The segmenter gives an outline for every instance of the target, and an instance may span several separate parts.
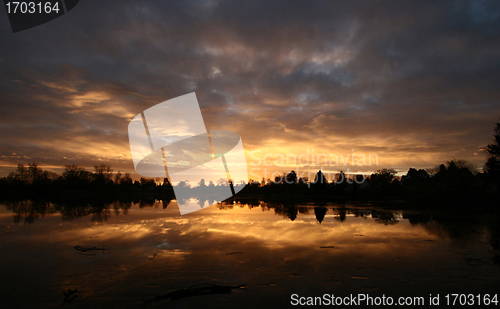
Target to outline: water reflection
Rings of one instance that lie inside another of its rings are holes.
[[[78,290],[78,295],[70,306],[108,307],[142,305],[142,300],[149,299],[173,289],[184,289],[197,284],[241,285],[247,282],[247,289],[226,295],[205,295],[173,301],[168,306],[179,307],[202,306],[229,307],[250,302],[258,307],[286,307],[291,293],[320,296],[324,293],[343,295],[359,293],[426,296],[430,293],[493,293],[500,282],[500,266],[493,264],[499,260],[499,221],[497,215],[472,212],[428,212],[405,210],[390,210],[369,206],[328,204],[312,205],[293,205],[269,203],[258,201],[220,204],[185,216],[180,216],[175,200],[137,200],[133,201],[78,201],[56,202],[22,201],[4,203],[0,210],[0,242],[5,249],[0,258],[11,267],[1,269],[0,290],[7,291],[7,304],[28,307],[38,305],[59,307],[64,301],[63,290]],[[82,255],[75,248],[110,248],[94,255]]]
[[[255,201],[220,203],[215,208],[222,210],[230,210],[234,208],[246,208],[250,209],[259,208],[263,211],[272,211],[277,215],[294,221],[301,216],[310,218],[311,211],[319,224],[326,219],[330,221],[330,217],[339,222],[345,222],[348,217],[363,218],[371,218],[374,222],[385,225],[396,225],[402,220],[406,220],[410,225],[423,227],[430,234],[442,238],[449,238],[454,240],[465,241],[469,239],[475,239],[477,235],[488,233],[492,235],[492,243],[498,248],[498,232],[498,227],[500,222],[498,214],[486,215],[488,219],[486,223],[483,217],[464,210],[451,211],[413,211],[407,210],[399,211],[378,209],[369,207],[346,207],[333,204],[305,205],[270,203]],[[176,201],[171,199],[165,200],[157,200],[153,198],[145,198],[128,201],[105,201],[100,199],[94,200],[65,200],[59,201],[35,200],[5,201],[0,204],[13,213],[13,223],[33,224],[38,220],[47,216],[60,215],[63,221],[71,221],[77,218],[89,216],[92,222],[105,222],[112,216],[127,215],[130,208],[159,208],[166,209],[170,206],[169,216],[176,216],[178,212],[178,206]],[[188,201],[183,201],[184,204],[189,202],[202,208],[212,203],[207,200],[193,198]]]

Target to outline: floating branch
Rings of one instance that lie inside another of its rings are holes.
[[[154,298],[149,300],[145,300],[144,303],[156,301],[159,301],[163,299],[178,300],[187,297],[203,295],[215,294],[219,294],[230,293],[234,289],[243,288],[246,284],[230,286],[232,285],[217,285],[209,283],[204,283],[202,284],[194,285],[188,288],[180,289],[165,294],[159,295]]]
[[[102,251],[103,255],[104,254],[104,250],[111,250],[107,248],[104,248],[104,246],[100,247],[102,248],[94,247],[87,247],[75,246],[74,248],[81,253],[85,253],[84,252],[97,250]]]
[[[76,298],[77,298],[78,294],[79,294],[77,289],[73,290],[69,289],[66,291],[63,290],[64,299],[63,301],[63,305],[64,305],[71,302],[72,301]]]

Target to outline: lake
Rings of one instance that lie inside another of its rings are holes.
[[[345,297],[361,294],[379,299],[383,296],[415,302],[421,296],[428,306],[431,297],[439,297],[440,305],[445,304],[446,295],[454,293],[473,294],[474,302],[484,301],[485,294],[494,295],[500,291],[499,224],[498,214],[471,210],[425,211],[388,209],[384,205],[323,203],[319,204],[285,205],[261,202],[220,204],[180,217],[176,201],[156,201],[137,203],[130,202],[96,203],[69,201],[62,203],[36,202],[3,202],[0,207],[1,304],[5,308],[32,308],[69,306],[73,308],[154,307],[185,308],[275,308],[291,306],[293,302],[305,302],[330,295]]]

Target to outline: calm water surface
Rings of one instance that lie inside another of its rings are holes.
[[[62,292],[67,289],[78,290],[76,297],[63,305],[75,308],[151,307],[194,308],[276,308],[289,306],[291,293],[303,296],[321,296],[325,293],[346,296],[350,294],[367,293],[372,296],[425,296],[452,293],[499,293],[500,275],[497,215],[460,211],[450,213],[388,210],[370,206],[326,204],[287,207],[263,203],[259,205],[227,204],[210,207],[188,215],[180,216],[176,202],[171,202],[165,210],[162,201],[143,203],[81,204],[73,208],[71,201],[63,205],[27,202],[3,203],[0,207],[1,281],[1,302],[4,308],[62,307],[65,299]],[[227,285],[246,284],[244,288],[235,289],[232,293],[189,297],[173,301],[168,299],[152,302],[143,302],[168,292],[204,283]],[[77,251],[75,245],[83,248],[102,247],[109,250]]]

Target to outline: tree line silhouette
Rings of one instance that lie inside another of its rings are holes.
[[[441,203],[466,204],[484,202],[483,206],[494,204],[498,200],[500,180],[500,123],[496,123],[494,142],[483,149],[489,155],[483,172],[478,172],[474,165],[464,160],[453,160],[431,169],[420,169],[410,168],[405,176],[397,177],[395,169],[381,169],[370,175],[347,175],[341,171],[329,182],[321,170],[317,172],[313,180],[297,176],[295,171],[284,173],[274,179],[251,180],[238,195],[241,198],[279,199],[284,201],[323,200],[394,200],[415,201],[421,203]],[[7,177],[0,178],[0,198],[23,197],[84,197],[95,196],[117,197],[144,195],[165,199],[175,198],[169,178],[160,179],[142,178],[138,181],[133,181],[128,173],[114,172],[108,164],[95,165],[93,173],[75,165],[66,165],[62,175],[41,169],[36,163],[31,163],[26,166],[20,163],[15,172],[11,172]],[[206,185],[202,179],[198,187],[233,185],[231,182]],[[197,192],[195,187],[193,193]]]
[[[313,198],[317,200],[383,200],[387,201],[394,200],[400,200],[430,203],[442,202],[449,203],[469,203],[475,201],[489,202],[498,196],[498,186],[495,182],[491,182],[488,173],[477,173],[470,168],[470,164],[463,160],[453,160],[429,170],[410,168],[405,176],[397,177],[395,169],[381,169],[368,176],[360,175],[352,175],[348,176],[341,172],[335,175],[335,179],[329,182],[322,171],[318,171],[311,183],[305,178],[297,179],[294,170],[277,177],[273,180],[251,181],[242,191],[240,196],[251,196],[263,198],[295,199],[304,200]]]
[[[430,169],[420,169],[410,168],[406,174],[400,177],[396,176],[396,169],[381,169],[368,176],[362,175],[347,175],[341,171],[336,175],[332,181],[328,181],[323,172],[319,170],[312,181],[306,178],[299,178],[294,170],[283,174],[272,179],[264,179],[260,181],[250,180],[248,185],[241,191],[240,196],[249,196],[265,198],[277,198],[281,200],[312,200],[330,200],[334,201],[351,200],[413,201],[421,205],[429,204],[436,205],[461,205],[485,207],[498,206],[500,179],[500,123],[496,123],[494,138],[494,142],[483,148],[488,157],[482,173],[474,165],[464,160],[452,160]]]
[[[168,178],[164,178],[161,182],[157,179],[146,178],[142,178],[138,181],[133,181],[128,173],[123,174],[119,171],[114,173],[110,166],[103,164],[94,166],[94,171],[92,172],[76,165],[65,165],[63,174],[59,175],[53,172],[44,170],[35,163],[31,163],[26,166],[23,164],[18,164],[16,171],[9,173],[9,175],[0,179],[0,196],[5,198],[14,197],[55,197],[59,196],[96,197],[137,194],[145,194],[152,195],[173,196],[173,190]]]

